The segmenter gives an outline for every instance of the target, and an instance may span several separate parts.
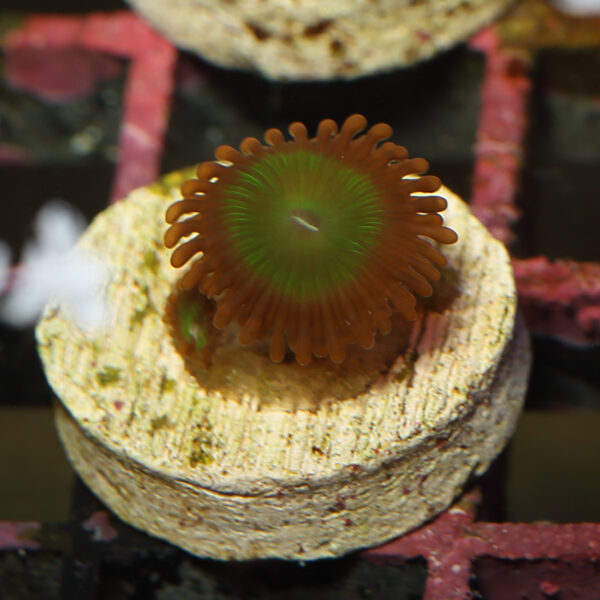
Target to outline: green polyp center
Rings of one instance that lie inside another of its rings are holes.
[[[383,227],[384,212],[379,192],[367,174],[335,157],[324,155],[309,149],[294,149],[281,152],[267,152],[239,171],[222,189],[224,220],[237,255],[253,273],[262,278],[275,291],[303,300],[315,300],[332,292],[353,279],[369,257]]]

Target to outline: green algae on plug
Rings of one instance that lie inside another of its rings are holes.
[[[161,395],[165,393],[171,392],[175,389],[176,385],[176,381],[174,379],[170,378],[163,373],[160,384],[160,393]]]
[[[195,168],[193,167],[189,167],[187,168],[172,172],[163,176],[157,181],[148,186],[149,190],[158,194],[169,198],[172,196],[173,190],[178,188],[187,180],[194,176]]]
[[[165,414],[161,415],[161,416],[153,418],[150,423],[150,430],[149,432],[152,437],[158,430],[169,426],[170,422],[168,416]]]
[[[141,284],[136,281],[136,286],[140,287],[140,298],[143,300],[144,304],[133,309],[129,320],[130,328],[140,325],[148,314],[157,310],[150,296],[150,287],[145,283]]]
[[[196,435],[192,438],[190,451],[188,455],[188,459],[189,465],[193,468],[199,465],[206,465],[210,464],[215,460],[210,451],[215,444],[211,433],[213,428],[211,422],[205,416],[201,422],[197,423],[195,427]]]
[[[110,366],[105,366],[103,370],[99,371],[96,375],[96,379],[100,386],[104,387],[110,385],[112,385],[120,381],[121,377],[121,368]]]
[[[160,262],[157,255],[155,251],[148,249],[143,253],[142,267],[147,270],[153,275],[157,274]]]

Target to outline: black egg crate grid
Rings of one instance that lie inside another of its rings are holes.
[[[475,518],[482,499],[478,489],[469,491],[454,506],[432,522],[384,546],[347,558],[303,566],[274,561],[229,565],[194,559],[168,544],[153,539],[122,524],[77,480],[73,493],[70,518],[66,523],[0,522],[0,560],[17,564],[11,581],[0,582],[0,597],[56,598],[154,598],[161,589],[183,590],[197,598],[288,597],[292,591],[303,597],[338,597],[425,598],[429,600],[506,597],[492,586],[485,587],[479,577],[487,559],[504,559],[521,568],[523,585],[532,598],[600,598],[600,573],[594,565],[600,557],[600,524],[522,524],[479,521]],[[29,45],[35,39],[41,53],[47,45],[66,43],[130,60],[124,95],[115,177],[111,197],[114,202],[132,189],[151,182],[157,178],[175,79],[176,50],[131,13],[123,12],[77,17],[34,17],[25,23],[12,43]],[[522,166],[532,84],[531,77],[533,54],[502,47],[496,28],[487,28],[471,41],[471,51],[482,53],[484,60],[480,111],[476,137],[471,200],[472,209],[499,239],[510,243],[519,213],[515,204],[519,174]],[[570,331],[589,342],[597,342],[600,331],[578,317],[582,311],[600,321],[600,272],[597,264],[569,262],[566,278],[572,277],[574,308],[563,311],[560,332]],[[544,333],[544,323],[552,321],[538,317],[556,310],[556,301],[546,302],[536,294],[545,284],[550,291],[552,264],[547,263],[536,288],[531,282],[528,259],[515,259],[515,272],[524,274],[519,288],[535,327]],[[557,573],[527,574],[529,564],[551,563]],[[485,477],[481,484],[485,499],[496,491]],[[63,25],[71,34],[58,42],[52,34]],[[599,277],[583,286],[581,272]],[[343,586],[359,573],[365,581]],[[217,587],[207,592],[207,581]],[[558,333],[553,324],[546,333]],[[231,581],[240,578],[237,588]]]

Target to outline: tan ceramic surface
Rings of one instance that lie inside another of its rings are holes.
[[[105,293],[112,312],[103,333],[84,335],[60,308],[49,307],[37,330],[40,351],[49,382],[63,403],[57,409],[57,424],[69,457],[87,484],[124,520],[201,556],[242,559],[272,556],[305,559],[339,555],[356,548],[378,544],[416,526],[447,507],[471,474],[483,472],[511,435],[523,400],[529,363],[528,341],[519,320],[515,328],[515,288],[509,259],[503,246],[492,238],[459,198],[444,188],[448,200],[447,223],[459,233],[459,243],[444,250],[460,293],[443,313],[430,313],[413,327],[408,346],[415,365],[401,357],[386,370],[359,352],[344,367],[317,360],[307,370],[295,364],[273,365],[258,347],[234,350],[232,345],[216,355],[211,375],[195,378],[187,371],[162,320],[166,300],[178,276],[161,244],[164,209],[178,194],[168,183],[134,191],[128,199],[98,215],[79,243],[111,266],[112,279]]]
[[[272,79],[306,80],[336,78],[350,78],[409,65],[424,59],[467,38],[485,24],[490,22],[513,0],[167,0],[129,0],[151,23],[181,47],[195,52],[218,65],[246,70],[255,70]]]

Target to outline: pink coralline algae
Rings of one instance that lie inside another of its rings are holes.
[[[108,512],[100,510],[95,512],[86,520],[82,524],[83,528],[87,531],[91,532],[93,541],[108,542],[113,541],[118,535],[116,530],[110,525]]]
[[[596,263],[559,260],[552,262],[543,256],[524,260],[513,260],[515,276],[518,283],[520,304],[530,328],[534,331],[557,337],[574,344],[583,345],[600,343],[600,264]]]
[[[471,47],[484,53],[486,61],[481,93],[482,98],[475,150],[475,163],[471,204],[473,211],[497,238],[509,244],[513,236],[511,226],[519,217],[520,211],[515,204],[517,181],[523,153],[523,145],[527,123],[527,106],[531,84],[528,74],[528,68],[531,58],[527,53],[505,48],[501,45],[497,29],[493,27],[481,30],[471,41]],[[579,263],[572,261],[550,261],[543,257],[513,260],[520,302],[529,327],[534,332],[558,338],[566,342],[584,345],[600,343],[600,265],[593,263]]]
[[[37,531],[41,525],[37,522],[26,522],[14,521],[10,522],[4,521],[0,521],[0,551],[19,550],[35,550],[40,547],[39,543],[31,538],[31,534]]]
[[[31,163],[31,157],[28,151],[21,147],[10,144],[2,143],[0,141],[0,165],[25,165]]]
[[[410,558],[424,557],[428,562],[428,575],[424,600],[467,600],[474,597],[469,583],[472,563],[476,558],[484,556],[510,560],[538,560],[542,559],[563,560],[576,560],[585,559],[595,561],[600,559],[600,524],[584,523],[575,525],[498,523],[474,522],[473,518],[480,496],[476,491],[464,496],[462,500],[428,525],[382,546],[365,552],[364,557],[377,562],[395,563]]]
[[[5,77],[16,86],[48,99],[65,101],[86,93],[99,81],[115,75],[119,67],[114,58],[130,60],[126,85],[116,173],[112,193],[112,202],[125,197],[130,190],[153,182],[158,175],[164,135],[167,126],[177,53],[173,46],[131,12],[111,13],[95,13],[83,16],[32,16],[26,19],[23,26],[7,35],[3,43],[6,60]]]
[[[471,204],[474,213],[496,237],[505,243],[510,242],[512,235],[510,227],[521,215],[514,203],[516,184],[522,158],[522,144],[527,123],[525,110],[531,86],[527,73],[527,65],[522,57],[501,49],[497,33],[493,28],[487,28],[470,41],[473,48],[484,53],[486,57],[484,77],[481,89],[481,107],[475,147],[475,163]]]
[[[85,97],[91,93],[98,82],[116,77],[121,69],[117,60],[74,46],[54,47],[46,48],[43,52],[28,45],[28,40],[20,40],[16,37],[6,45],[5,78],[13,87],[39,97],[43,100],[51,102],[63,102]]]

